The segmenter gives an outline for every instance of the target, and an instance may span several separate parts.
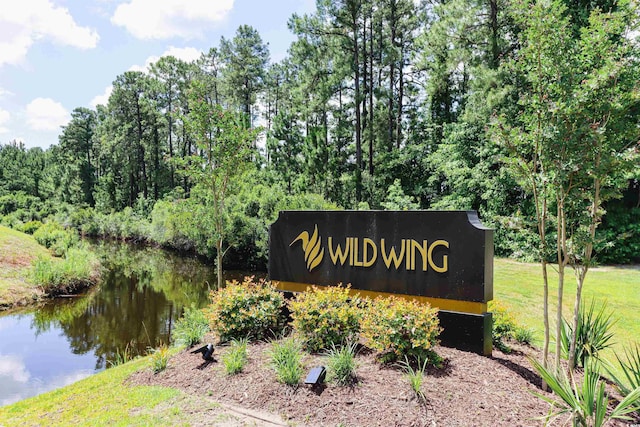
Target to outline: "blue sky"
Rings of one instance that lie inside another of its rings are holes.
[[[239,25],[248,24],[256,28],[269,46],[272,62],[283,59],[293,38],[286,25],[292,13],[311,13],[315,8],[315,0],[18,0],[0,13],[0,145],[18,139],[28,147],[39,146],[45,148],[57,143],[60,127],[68,122],[72,110],[77,107],[93,107],[98,103],[106,103],[112,80],[127,70],[142,70],[150,63],[166,53],[187,60],[195,59],[201,52],[219,44],[220,37],[231,38]]]

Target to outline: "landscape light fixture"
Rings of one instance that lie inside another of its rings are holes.
[[[306,384],[314,386],[322,384],[324,382],[326,374],[326,368],[323,366],[319,366],[311,369],[309,373],[304,382]]]

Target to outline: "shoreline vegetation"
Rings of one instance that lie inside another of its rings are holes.
[[[37,238],[13,229],[0,225],[0,311],[22,306],[37,304],[48,298],[64,295],[77,294],[98,283],[100,270],[100,264],[95,254],[77,240],[69,237],[65,234],[58,234],[68,239],[65,243],[60,239],[52,238],[48,240],[49,249],[39,243]]]

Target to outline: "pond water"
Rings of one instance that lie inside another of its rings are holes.
[[[101,284],[84,295],[51,301],[39,308],[0,315],[0,407],[28,397],[66,385],[109,367],[126,350],[133,355],[144,354],[151,348],[170,341],[171,332],[176,320],[182,315],[184,307],[206,305],[210,288],[216,285],[215,269],[194,258],[185,258],[158,249],[137,247],[117,243],[101,242],[94,245],[104,268]],[[240,276],[240,273],[230,273],[228,278]]]

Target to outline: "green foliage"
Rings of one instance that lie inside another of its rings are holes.
[[[75,232],[64,229],[60,224],[50,221],[37,229],[33,236],[37,242],[49,249],[57,256],[62,256],[72,247],[77,244],[79,240],[77,235]]]
[[[284,326],[284,319],[282,313],[282,309],[284,305],[284,296],[270,284],[261,279],[255,283],[252,277],[245,277],[243,283],[234,280],[228,281],[225,287],[211,292],[211,303],[205,311],[212,331],[216,332],[222,340],[249,338],[250,339],[263,339],[280,333]]]
[[[419,204],[415,202],[414,198],[405,194],[403,190],[399,179],[396,178],[391,186],[390,184],[387,192],[387,196],[385,201],[381,203],[382,207],[387,210],[415,210],[419,208]]]
[[[297,385],[302,377],[303,373],[302,356],[303,356],[301,344],[293,337],[289,337],[272,343],[272,347],[269,353],[271,364],[276,373],[277,380],[282,383],[292,386]]]
[[[107,367],[113,367],[118,366],[133,360],[134,356],[133,349],[128,342],[124,349],[117,349],[113,360],[107,361]]]
[[[327,364],[329,379],[342,386],[351,384],[355,381],[357,364],[355,359],[357,346],[357,342],[349,344],[345,344],[339,347],[332,345],[331,349],[327,352],[328,360]]]
[[[33,220],[26,223],[21,226],[19,231],[23,232],[23,233],[32,235],[43,225],[41,221]]]
[[[596,312],[595,300],[592,300],[588,308],[586,308],[584,302],[580,306],[578,314],[578,320],[576,338],[576,353],[575,362],[576,366],[584,366],[588,358],[594,358],[599,359],[601,351],[611,346],[613,335],[612,327],[616,321],[612,318],[613,312],[608,312],[606,304],[602,304]],[[572,334],[572,326],[567,320],[563,319],[561,331],[561,345],[563,356],[568,359],[570,341]]]
[[[547,422],[564,414],[569,414],[574,426],[595,427],[600,427],[612,419],[630,420],[628,414],[640,409],[640,388],[636,388],[632,393],[628,395],[614,407],[612,411],[608,412],[609,399],[605,391],[605,382],[601,380],[597,363],[593,360],[588,360],[584,367],[582,384],[577,384],[574,380],[570,380],[562,370],[554,374],[552,370],[548,370],[535,360],[530,361],[543,380],[554,393],[550,396],[545,394],[535,393],[542,399],[550,403],[551,407],[550,411],[546,418]]]
[[[234,375],[241,372],[248,361],[247,352],[248,339],[244,338],[237,340],[232,340],[230,348],[221,358],[223,364],[227,375]]]
[[[199,309],[192,305],[191,307],[185,307],[183,315],[175,324],[172,334],[172,339],[175,345],[190,347],[200,342],[206,333],[210,330],[208,321],[203,310]]]
[[[497,348],[506,353],[511,351],[505,341],[514,337],[515,334],[518,329],[514,317],[504,305],[496,301],[491,301],[488,308],[493,314],[492,337],[493,343]]]
[[[411,388],[417,398],[422,402],[426,402],[426,396],[422,390],[422,386],[424,382],[425,371],[428,365],[429,359],[425,358],[424,360],[418,359],[416,362],[416,367],[415,369],[408,359],[405,355],[404,361],[400,361],[400,366],[404,369]]]
[[[95,254],[84,247],[75,247],[69,249],[63,259],[51,259],[42,257],[38,257],[34,263],[32,270],[32,278],[33,282],[44,288],[46,292],[52,295],[67,293],[75,293],[79,290],[87,287],[97,282],[98,278],[97,273],[99,262]]]
[[[624,379],[619,378],[613,374],[612,369],[606,368],[608,372],[612,377],[623,396],[627,396],[632,393],[633,390],[640,388],[640,346],[637,342],[634,347],[625,347],[624,351],[625,357],[623,358],[616,353],[615,355],[624,375]],[[638,401],[638,406],[640,406],[640,401]]]
[[[516,327],[514,334],[514,338],[518,343],[530,345],[532,344],[534,335],[534,330],[530,328],[526,327]]]
[[[410,358],[423,360],[429,356],[432,349],[436,343],[441,330],[437,316],[437,310],[426,303],[422,304],[416,301],[395,297],[379,297],[369,302],[363,312],[363,317],[361,323],[361,335],[364,339],[367,346],[383,353],[383,358],[390,361],[406,356]]]
[[[151,366],[154,373],[156,374],[166,369],[168,362],[170,353],[169,352],[169,348],[166,344],[161,344],[158,348],[150,350],[151,356]]]
[[[298,293],[295,298],[288,303],[292,319],[292,326],[302,339],[305,349],[314,352],[329,349],[336,345],[344,345],[348,342],[355,342],[359,331],[360,311],[357,306],[358,298],[352,300],[349,296],[350,284],[345,287],[339,285],[323,289],[313,286],[310,291]]]

